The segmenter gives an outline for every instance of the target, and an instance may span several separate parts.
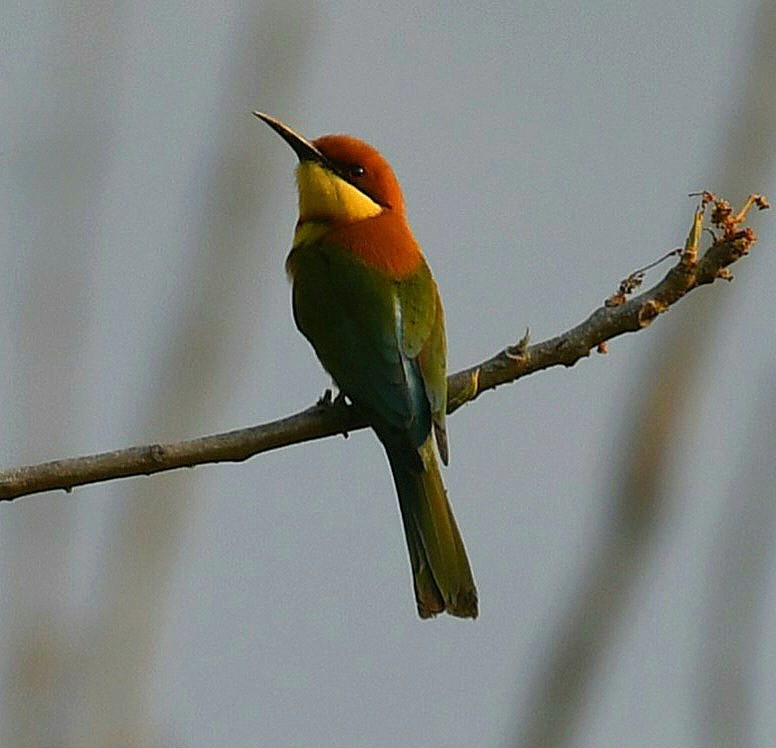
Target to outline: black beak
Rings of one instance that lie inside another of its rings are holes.
[[[309,141],[279,120],[265,113],[254,111],[253,114],[258,118],[266,123],[282,137],[295,152],[300,162],[309,161],[317,162],[329,166],[328,161],[324,155]]]

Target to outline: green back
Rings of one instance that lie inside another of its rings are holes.
[[[295,249],[293,301],[294,315],[297,325],[313,346],[321,362],[341,389],[368,418],[383,441],[404,445],[415,452],[430,434],[432,420],[443,419],[446,400],[446,370],[443,313],[436,286],[424,260],[414,274],[404,280],[395,280],[365,264],[349,252],[338,247],[323,244]]]

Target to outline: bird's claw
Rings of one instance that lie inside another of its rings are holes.
[[[327,388],[315,404],[320,407],[337,407],[347,404],[346,397],[340,390],[335,396],[330,388]]]

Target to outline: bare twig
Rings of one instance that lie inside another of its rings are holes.
[[[624,281],[617,292],[580,324],[559,336],[532,345],[528,345],[528,333],[518,342],[482,363],[451,375],[448,380],[448,413],[477,398],[481,393],[544,369],[559,365],[570,367],[593,350],[604,351],[606,341],[625,333],[641,330],[693,289],[721,278],[730,279],[729,266],[748,253],[756,240],[754,230],[740,227],[750,207],[766,208],[769,204],[760,196],[752,196],[741,211],[734,213],[729,204],[704,192],[688,238],[677,263],[656,286],[629,300],[626,296],[635,286]],[[341,399],[333,401],[324,399],[314,406],[278,421],[224,433],[173,443],[148,445],[0,471],[0,500],[7,501],[21,496],[49,490],[71,490],[74,486],[216,462],[245,460],[257,454],[290,445],[364,428],[367,424],[354,408]],[[722,233],[698,259],[703,217],[709,204],[713,204],[712,222]]]

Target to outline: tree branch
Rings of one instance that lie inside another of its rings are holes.
[[[741,211],[736,214],[725,200],[718,200],[710,193],[704,193],[684,248],[670,254],[679,254],[679,260],[656,286],[633,298],[627,298],[642,282],[647,267],[623,280],[618,291],[579,325],[556,337],[529,346],[528,336],[484,362],[451,375],[448,379],[448,414],[475,399],[483,392],[553,366],[571,366],[595,349],[604,353],[606,341],[625,333],[641,330],[695,288],[732,277],[727,268],[749,252],[756,241],[754,230],[740,227],[752,205],[762,209],[770,206],[762,196],[752,195]],[[303,442],[353,431],[368,426],[356,410],[341,399],[324,398],[315,405],[288,417],[269,423],[175,443],[147,445],[0,471],[0,502],[48,490],[72,491],[72,487],[130,476],[146,475],[178,468],[225,461],[239,462],[260,453]],[[721,233],[706,252],[698,258],[703,218],[711,204],[711,222]]]

